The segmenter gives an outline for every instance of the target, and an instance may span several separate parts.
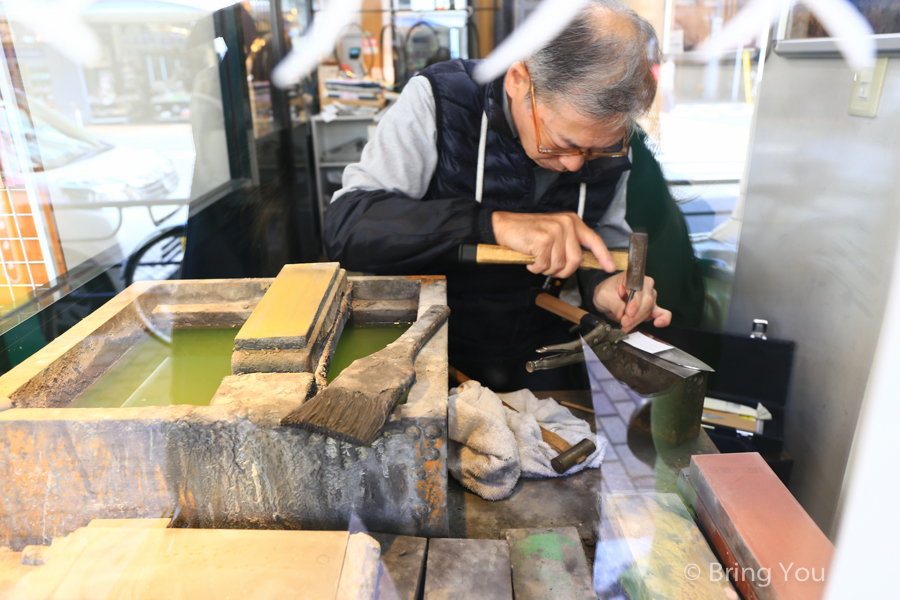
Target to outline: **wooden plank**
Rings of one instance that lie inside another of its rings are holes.
[[[556,528],[511,529],[504,532],[509,546],[515,600],[556,600],[566,598],[589,598],[593,596],[592,578],[577,529],[573,527]]]
[[[736,569],[735,579],[739,589],[747,598],[797,600],[818,599],[824,594],[826,574],[833,554],[833,545],[757,452],[692,457],[689,476],[697,491],[696,511],[705,531],[723,558],[727,555]]]
[[[168,529],[114,527],[80,528],[60,544],[54,544],[47,563],[27,573],[7,595],[10,600],[45,598],[51,600],[146,600],[162,598],[335,598],[348,537],[348,532],[309,531]]]
[[[368,534],[380,543],[381,549],[381,558],[383,570],[379,581],[378,598],[394,600],[416,600],[419,596],[423,586],[426,549],[428,541],[424,538],[376,533]]]
[[[468,600],[475,597],[481,600],[512,600],[511,570],[508,545],[505,541],[493,540],[459,539],[435,539],[429,541],[424,600]]]
[[[171,518],[153,518],[131,519],[94,519],[86,526],[91,528],[106,527],[135,528],[167,529],[171,522]]]
[[[367,300],[354,298],[352,304],[352,319],[354,324],[393,323],[410,323],[416,320],[419,303],[418,299],[384,300]]]
[[[603,494],[601,502],[600,538],[597,545],[594,567],[594,587],[599,598],[613,598],[624,595],[633,600],[668,598],[690,598],[694,599],[737,600],[738,596],[699,529],[676,494],[648,492]]]
[[[151,313],[154,326],[162,328],[173,327],[181,328],[194,327],[242,327],[249,318],[257,304],[257,301],[240,301],[236,302],[206,303],[164,304],[156,306]]]
[[[341,269],[338,263],[315,263],[309,264],[285,265],[238,334],[235,341],[235,348],[239,350],[277,348],[291,348],[298,349],[306,347],[320,316],[329,307],[323,306],[323,301],[337,279]]]

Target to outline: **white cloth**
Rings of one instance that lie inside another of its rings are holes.
[[[528,390],[499,395],[475,381],[469,381],[451,391],[448,409],[449,435],[448,467],[452,475],[469,490],[488,500],[502,500],[510,495],[520,476],[534,478],[562,476],[552,469],[550,461],[558,454],[541,439],[540,426],[555,433],[573,445],[586,438],[594,440],[597,450],[583,462],[569,470],[565,475],[574,474],[586,468],[598,468],[603,458],[608,442],[603,436],[592,433],[588,423],[575,417],[553,399],[538,399]],[[502,402],[506,402],[517,410],[503,408]]]
[[[522,477],[536,478],[568,476],[588,468],[598,468],[604,458],[608,442],[604,436],[592,432],[588,423],[576,417],[566,408],[560,405],[553,398],[539,399],[529,390],[523,389],[513,393],[499,394],[501,400],[516,410],[507,410],[507,423],[515,435],[519,449]],[[551,461],[558,453],[542,440],[540,427],[557,434],[573,446],[585,438],[595,441],[596,450],[585,461],[574,466],[562,475],[558,473],[551,467]]]
[[[506,413],[501,401],[493,392],[474,381],[464,382],[458,389],[453,390],[448,401],[448,432],[450,440],[448,452],[448,467],[452,475],[468,489],[488,500],[500,500],[509,496],[520,475],[519,452],[516,438],[506,421]]]

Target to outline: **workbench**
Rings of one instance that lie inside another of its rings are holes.
[[[544,527],[577,527],[589,560],[593,559],[593,547],[596,541],[597,508],[598,494],[614,492],[650,492],[677,493],[676,484],[679,472],[690,465],[690,455],[719,453],[703,429],[698,437],[668,451],[657,453],[647,432],[638,419],[628,428],[633,413],[640,408],[629,399],[616,402],[597,402],[595,415],[572,409],[574,415],[590,423],[593,431],[599,428],[610,442],[600,469],[588,469],[572,476],[539,480],[520,480],[509,498],[498,502],[486,501],[462,487],[455,479],[450,478],[448,507],[451,538],[501,539],[503,530]],[[551,397],[589,408],[592,403],[590,391],[561,391],[557,392],[535,392],[541,398]]]

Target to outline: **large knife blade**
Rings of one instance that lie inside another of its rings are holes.
[[[715,372],[715,370],[702,361],[682,350],[673,346],[672,348],[655,354],[656,356],[673,364],[693,370],[711,372]]]
[[[644,332],[633,332],[626,337],[620,340],[642,351],[653,355],[678,366],[693,370],[701,371],[714,372],[707,364],[686,352]]]

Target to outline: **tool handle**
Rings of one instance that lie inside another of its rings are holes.
[[[597,327],[600,323],[599,319],[595,316],[581,309],[571,305],[547,293],[541,293],[536,298],[536,305],[550,312],[577,324],[591,328]]]
[[[466,245],[460,246],[460,260],[465,263],[492,264],[520,264],[525,265],[534,263],[535,257],[518,252],[504,246],[481,244],[476,246]],[[610,250],[617,271],[623,271],[627,268],[628,260],[628,252],[623,250]],[[602,270],[603,268],[590,250],[583,250],[581,268]]]
[[[409,357],[412,361],[426,343],[443,324],[449,316],[451,310],[445,305],[433,305],[414,322],[412,326],[395,341],[388,345],[382,352],[389,354],[400,354]]]
[[[567,451],[571,448],[570,444],[564,439],[555,433],[538,426],[541,432],[542,440],[550,446],[555,451],[559,454],[565,453]],[[512,406],[501,400],[503,406],[515,412],[520,412]]]
[[[547,444],[560,455],[564,454],[571,449],[571,445],[565,440],[557,434],[541,427],[540,428],[542,439]]]

